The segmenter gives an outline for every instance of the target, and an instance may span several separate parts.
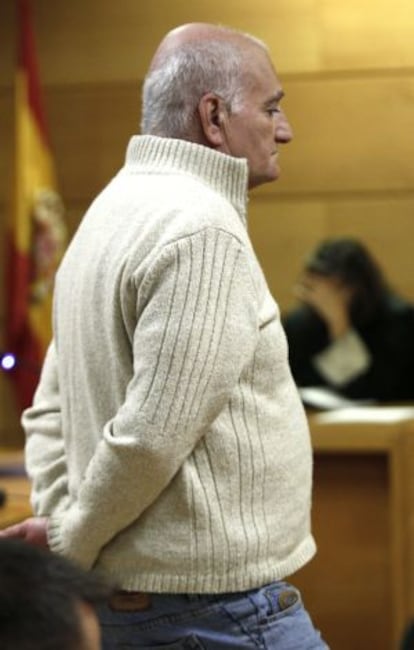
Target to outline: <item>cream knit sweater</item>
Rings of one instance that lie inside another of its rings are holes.
[[[159,592],[224,592],[250,589],[295,572],[313,556],[315,547],[310,531],[311,451],[306,419],[288,367],[287,346],[276,303],[272,299],[248,237],[245,214],[248,163],[181,140],[139,136],[131,138],[125,166],[91,205],[68,249],[57,276],[54,309],[54,343],[50,346],[33,406],[24,413],[23,422],[27,434],[26,461],[33,482],[32,501],[36,514],[49,516],[49,540],[51,548],[88,568],[95,566],[125,589]]]

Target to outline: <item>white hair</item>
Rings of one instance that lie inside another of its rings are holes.
[[[241,38],[217,39],[194,41],[183,44],[167,54],[155,68],[150,70],[144,81],[141,132],[147,134],[185,139],[190,139],[195,130],[197,122],[197,106],[202,96],[209,92],[216,94],[224,101],[229,111],[235,110],[242,104],[247,82],[246,73],[248,66],[248,55]],[[250,35],[242,34],[249,41],[267,50],[265,44]],[[225,30],[233,35],[238,33],[231,30]]]

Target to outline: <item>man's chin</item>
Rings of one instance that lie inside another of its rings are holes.
[[[273,182],[279,179],[280,174],[280,170],[279,166],[275,166],[274,168],[270,170],[265,174],[260,175],[249,179],[249,190],[259,186],[264,184]]]
[[[278,179],[280,175],[281,170],[279,165],[276,158],[276,160],[272,161],[273,163],[269,168],[267,173],[266,178],[263,182],[272,182]]]

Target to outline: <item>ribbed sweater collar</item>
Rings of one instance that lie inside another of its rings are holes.
[[[126,155],[126,166],[132,165],[139,168],[147,173],[161,172],[190,174],[198,178],[225,197],[234,207],[246,225],[247,188],[248,174],[247,160],[225,155],[205,146],[182,140],[146,135],[142,136],[133,136],[130,140]]]

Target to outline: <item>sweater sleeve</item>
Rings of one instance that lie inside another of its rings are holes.
[[[223,231],[208,229],[170,245],[160,254],[136,289],[137,320],[133,340],[133,356],[134,372],[126,393],[125,400],[112,420],[105,425],[102,438],[89,464],[75,501],[63,515],[51,516],[49,524],[49,540],[51,548],[72,558],[86,567],[92,566],[101,550],[117,533],[137,520],[167,486],[228,401],[244,367],[254,353],[258,337],[257,306],[247,254],[237,239]]]
[[[39,384],[34,397],[33,405],[24,412],[22,418],[22,424],[26,434],[25,461],[27,472],[32,481],[31,500],[34,513],[39,516],[47,516],[54,512],[65,509],[69,500],[68,490],[66,458],[65,450],[61,427],[61,415],[58,377],[55,346],[52,341],[46,355]]]

